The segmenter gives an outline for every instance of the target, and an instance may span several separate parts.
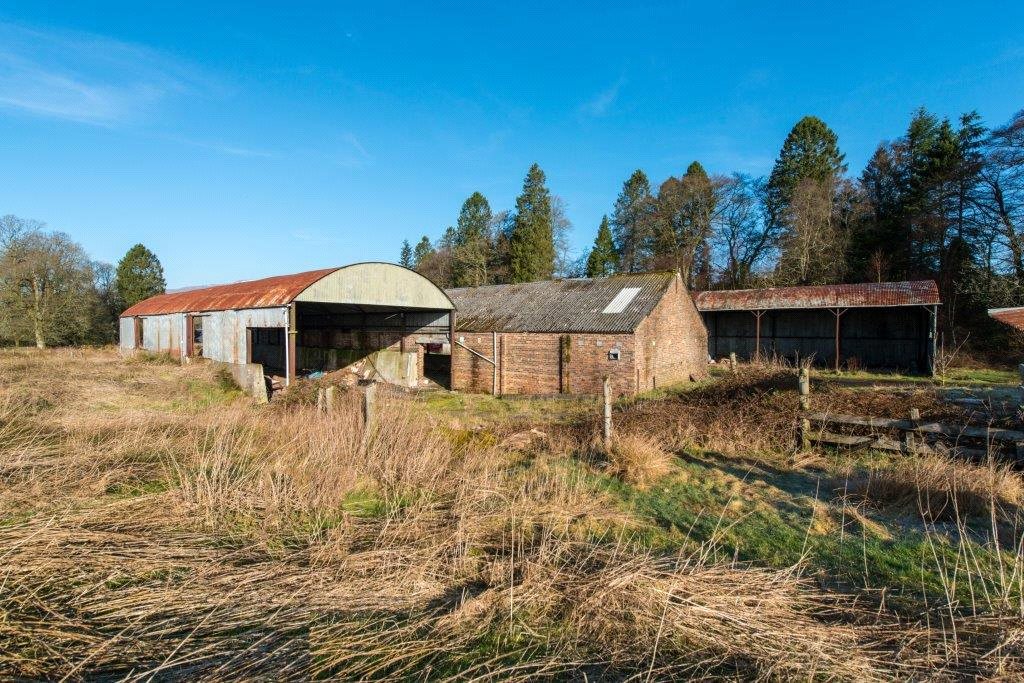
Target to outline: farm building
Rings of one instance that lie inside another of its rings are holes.
[[[934,281],[915,281],[700,292],[694,296],[707,328],[710,355],[717,360],[735,352],[740,359],[781,357],[793,361],[811,358],[818,364],[839,369],[844,366],[899,370],[917,373],[931,373],[934,367],[937,315],[940,298]]]
[[[610,378],[615,395],[627,395],[675,382],[705,378],[707,371],[706,330],[690,297],[677,273],[652,273],[592,279],[572,279],[447,290],[458,311],[452,348],[452,389],[499,394],[601,394],[605,375]]]
[[[241,384],[248,386],[265,375],[283,375],[287,381],[314,371],[328,371],[361,363],[370,376],[406,386],[416,386],[423,377],[425,346],[449,341],[452,305],[445,293],[422,275],[400,266],[384,263],[360,263],[354,265],[168,293],[141,301],[122,313],[120,321],[120,348],[127,353],[138,349],[168,353],[176,357],[201,357],[229,364]]]
[[[989,316],[996,320],[1014,328],[1019,331],[1024,331],[1024,307],[1012,307],[1008,308],[988,309]]]

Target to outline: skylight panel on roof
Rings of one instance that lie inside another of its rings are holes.
[[[603,314],[615,314],[623,312],[625,309],[633,300],[642,289],[638,287],[626,287],[621,290],[602,311]]]

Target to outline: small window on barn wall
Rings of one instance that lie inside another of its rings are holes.
[[[616,348],[608,350],[608,360],[612,361],[616,361],[620,360],[620,350]]]

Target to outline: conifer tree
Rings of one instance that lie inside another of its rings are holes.
[[[403,241],[401,249],[399,262],[403,267],[410,268],[413,266],[413,253],[409,242],[407,239]]]
[[[424,235],[414,248],[412,266],[417,267],[429,256],[435,252],[429,238]]]
[[[651,193],[649,180],[643,171],[638,169],[625,182],[622,190],[616,201],[611,222],[617,251],[621,260],[621,269],[625,272],[636,272],[644,270],[648,266],[652,249],[653,221],[654,200]]]
[[[678,270],[686,283],[692,287],[697,273],[705,273],[711,268],[708,262],[710,248],[708,243],[712,232],[712,218],[716,202],[715,192],[710,179],[700,162],[693,161],[681,178],[670,178],[663,183],[655,200],[653,264],[657,268]]]
[[[548,279],[553,275],[555,264],[555,251],[551,196],[545,184],[545,175],[536,162],[530,168],[524,181],[522,192],[516,200],[516,212],[509,242],[509,278],[511,282],[525,282]]]
[[[590,278],[603,277],[613,274],[618,260],[618,255],[616,251],[607,215],[602,218],[594,244],[587,261],[586,270],[586,276]]]
[[[811,179],[820,183],[834,183],[845,171],[844,155],[838,150],[838,136],[820,119],[813,116],[805,116],[795,124],[785,140],[770,176],[766,190],[766,207],[769,221],[780,225],[795,188],[802,180]]]
[[[479,192],[474,192],[463,204],[454,234],[452,279],[455,287],[478,286],[487,283],[487,269],[489,260],[491,223],[493,218],[490,206],[486,198]]]
[[[117,290],[122,303],[127,308],[138,302],[155,295],[164,293],[166,289],[166,284],[161,263],[154,253],[140,243],[132,246],[118,264],[116,272]]]

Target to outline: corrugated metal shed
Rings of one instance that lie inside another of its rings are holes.
[[[937,305],[941,303],[936,282],[929,281],[915,281],[835,285],[737,290],[704,291],[695,294],[694,301],[700,311],[759,310],[827,308],[885,307],[929,305]]]
[[[670,272],[613,276],[594,279],[571,279],[445,290],[457,308],[456,330],[469,332],[562,332],[588,333],[592,332],[623,333],[633,332],[652,311],[677,274]],[[603,312],[624,290],[631,288],[639,290],[630,297],[620,297],[620,301],[629,298],[621,310],[613,306],[610,313]]]
[[[390,263],[368,262],[351,265],[168,293],[149,298],[132,306],[120,315],[124,317],[257,309],[285,306],[295,301],[348,304],[355,306],[377,306],[431,310],[451,310],[452,304],[440,289],[424,276],[410,269]]]
[[[262,308],[286,305],[290,303],[304,290],[327,275],[335,272],[338,267],[293,274],[167,293],[149,298],[134,305],[123,312],[122,317],[169,314],[169,313],[200,312]]]
[[[1012,307],[1008,308],[990,309],[988,312],[989,316],[1003,323],[1011,326],[1019,330],[1024,331],[1024,307]]]

